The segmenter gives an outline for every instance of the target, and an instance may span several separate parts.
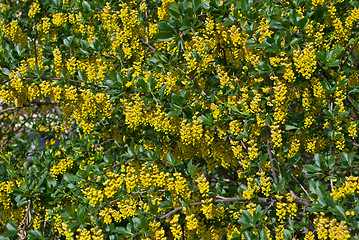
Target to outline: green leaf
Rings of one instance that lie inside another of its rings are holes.
[[[328,167],[330,170],[334,168],[333,167],[335,164],[335,156],[330,156],[328,159]]]
[[[309,164],[306,164],[302,166],[308,171],[311,172],[320,172],[321,170],[321,168],[317,167],[317,166]]]
[[[315,154],[314,159],[316,166],[320,168],[321,167],[323,162],[324,162],[324,158],[322,154]]]
[[[83,1],[82,4],[83,8],[88,11],[92,11],[91,6],[87,1]]]
[[[192,3],[194,12],[196,12],[201,8],[202,2],[201,0],[192,0]]]
[[[9,221],[6,225],[7,230],[11,231],[15,231],[16,232],[17,231],[17,227],[16,224],[11,221]]]
[[[247,231],[246,230],[243,234],[244,238],[247,240],[252,240],[257,238],[251,233],[252,232]]]
[[[335,208],[334,212],[332,213],[334,213],[338,216],[343,220],[346,220],[347,217],[343,208],[344,207],[342,207],[338,205],[335,207]]]
[[[172,31],[175,29],[166,21],[162,21],[158,23],[158,27],[159,31],[163,32],[164,31]]]
[[[208,124],[209,125],[213,123],[206,117],[207,116],[202,115],[197,118],[197,119],[202,121],[204,124]]]
[[[173,93],[171,96],[174,103],[181,107],[185,103],[185,99],[181,96],[177,95],[178,94]]]
[[[169,41],[174,39],[175,37],[173,32],[171,31],[161,31],[163,32],[159,32],[156,36],[159,41]]]
[[[180,18],[180,12],[178,6],[178,4],[173,2],[171,2],[170,4],[169,2],[168,8],[170,16],[171,16],[176,19]]]
[[[284,128],[286,131],[295,130],[299,129],[298,128],[297,126],[289,125],[285,125]]]
[[[170,152],[167,153],[167,158],[169,162],[170,165],[173,166],[174,166],[176,161],[175,160]]]
[[[7,231],[5,231],[4,236],[5,237],[12,237],[17,235],[17,228],[16,224],[11,221],[9,221],[6,225],[6,227]]]
[[[288,229],[284,229],[283,234],[285,240],[291,240],[292,239],[290,231]]]
[[[261,229],[260,236],[260,240],[267,240],[268,238],[267,239],[267,234],[265,230],[266,229]]]
[[[297,24],[298,27],[302,29],[308,24],[309,20],[310,19],[304,18],[300,20],[299,20]]]
[[[2,73],[5,75],[9,76],[11,73],[9,69],[7,68],[2,68]]]
[[[132,219],[132,220],[134,224],[136,229],[140,229],[141,227],[141,222],[139,218],[135,217],[133,218]]]
[[[202,8],[206,10],[210,9],[210,2],[208,1],[204,1],[202,4]]]
[[[114,230],[114,232],[127,236],[133,236],[134,234],[130,231],[129,231],[123,227],[116,227]]]
[[[190,160],[187,165],[187,171],[190,176],[191,174],[192,176],[193,172],[194,174],[197,168],[200,164],[194,165],[192,164],[192,160]]]

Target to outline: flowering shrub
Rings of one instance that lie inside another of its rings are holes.
[[[359,239],[359,158],[358,154],[359,94],[359,2],[355,0],[263,1],[241,0],[157,0],[86,1],[82,0],[14,0],[1,2],[0,95],[0,239],[294,239]],[[41,138],[46,141],[45,147],[38,143]]]

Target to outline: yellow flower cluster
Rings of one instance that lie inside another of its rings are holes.
[[[61,51],[57,48],[53,50],[54,60],[54,67],[56,74],[56,76],[60,77],[61,76],[62,64],[62,58]]]
[[[82,190],[83,194],[88,198],[89,202],[91,205],[95,205],[102,202],[104,198],[104,194],[102,190],[94,188],[95,187],[88,187],[84,190]]]
[[[52,15],[52,20],[53,24],[54,24],[59,27],[60,26],[61,26],[65,27],[67,22],[67,17],[65,13],[56,13]]]
[[[101,229],[98,229],[93,227],[89,230],[85,229],[87,228],[77,229],[78,234],[79,233],[76,237],[77,240],[102,240],[104,237]]]
[[[271,190],[271,186],[270,177],[265,177],[262,171],[260,178],[260,184],[262,193],[267,197],[268,197]]]
[[[211,103],[211,104],[210,108],[214,119],[217,119],[221,116],[220,111],[218,105],[214,104],[216,103]]]
[[[111,172],[107,172],[106,175],[110,178],[106,180],[103,184],[105,186],[104,191],[104,195],[109,199],[115,195],[115,194],[121,186],[124,181],[124,179],[122,175],[120,176],[119,174]]]
[[[181,124],[180,134],[181,140],[185,145],[195,145],[200,142],[201,139],[203,135],[203,130],[202,121],[197,119],[196,119],[192,121],[194,122],[188,122],[187,120],[183,120]]]
[[[238,120],[234,120],[229,123],[229,128],[231,132],[231,134],[235,135],[236,136],[240,135],[243,131],[244,132],[243,128],[243,124]]]
[[[42,19],[41,17],[41,21],[42,23],[37,25],[37,30],[40,31],[41,31],[41,36],[43,37],[48,34],[50,29],[51,23],[51,19],[47,17],[43,17]],[[45,39],[43,38],[40,40],[44,41]]]
[[[73,77],[76,72],[77,68],[77,61],[75,57],[72,57],[66,61],[66,67],[68,71],[69,76],[72,77]]]
[[[152,164],[152,165],[148,167],[147,164],[143,164],[143,165],[139,174],[139,180],[142,186],[149,188],[153,188],[156,187],[161,188],[165,186],[166,184],[167,179],[170,175],[168,172],[164,172],[159,170],[159,168],[157,164]]]
[[[349,176],[351,177],[346,177],[346,180],[339,188],[335,186],[330,194],[333,198],[333,199],[337,200],[345,197],[358,191],[359,191],[359,177]]]
[[[154,232],[153,238],[151,239],[160,240],[167,240],[167,238],[165,236],[165,232],[162,226],[161,227],[161,222],[157,222],[157,223],[150,222],[149,225],[152,232]]]
[[[290,217],[292,217],[296,216],[296,215],[298,208],[298,207],[296,203],[290,203],[278,202],[276,206],[276,215],[278,216],[278,220],[281,222],[285,222],[284,221],[288,216]]]
[[[250,112],[255,113],[261,112],[260,105],[261,99],[261,95],[258,91],[254,91],[254,95],[255,94],[250,104]]]
[[[126,167],[126,175],[125,179],[127,192],[129,193],[136,187],[138,180],[139,182],[138,176],[134,173],[136,173],[136,168],[130,165]],[[124,168],[123,166],[122,168]]]
[[[313,116],[309,116],[305,118],[304,124],[304,128],[310,128],[310,126],[314,123],[314,119]]]
[[[138,200],[132,197],[130,197],[130,198],[119,201],[117,204],[118,211],[116,211],[116,212],[118,216],[114,216],[115,220],[119,218],[120,217],[123,219],[127,219],[125,218],[136,216],[138,209],[145,208],[145,207],[142,201],[138,201]]]
[[[316,143],[317,141],[315,140],[307,139],[306,144],[306,150],[311,153],[314,154],[316,151]]]
[[[333,240],[337,239],[346,240],[351,238],[348,227],[345,221],[342,221],[338,222],[336,218],[330,217],[326,217],[324,213],[322,211],[320,214],[316,213],[317,217],[314,220],[314,224],[318,237],[318,239],[333,239]]]
[[[291,146],[289,151],[287,155],[287,157],[288,159],[294,157],[297,152],[299,151],[300,147],[300,141],[297,139],[293,139],[291,142]]]
[[[146,123],[146,118],[144,106],[139,96],[140,95],[133,96],[130,102],[128,99],[121,99],[121,101],[124,107],[125,120],[126,124],[128,124],[130,128],[135,129],[142,124]]]
[[[324,5],[325,1],[326,0],[313,0],[311,1],[314,6],[320,6]]]
[[[293,54],[294,62],[296,68],[298,72],[302,74],[306,79],[310,79],[316,68],[316,58],[314,44],[310,43],[306,45],[306,47],[302,51],[298,50],[294,50]]]
[[[258,144],[254,141],[256,140],[252,139],[248,142],[249,147],[248,148],[248,156],[250,160],[255,160],[258,156]],[[242,165],[243,169],[247,169],[250,165],[250,162],[245,159],[242,158]]]
[[[36,14],[40,12],[41,8],[40,10],[40,6],[37,0],[33,2],[30,7],[28,14],[29,18],[34,18]]]
[[[260,189],[254,181],[255,180],[251,177],[247,177],[247,182],[248,180],[247,187],[247,191],[246,189],[243,193],[243,197],[248,200],[249,200],[255,197],[256,192]]]
[[[201,202],[205,203],[201,205],[201,211],[205,216],[208,220],[216,218],[218,215],[218,210],[215,205],[211,202],[211,199],[207,199],[209,200],[205,200]]]
[[[315,236],[313,232],[311,231],[310,231],[307,233],[306,234],[304,238],[304,240],[315,240]]]
[[[271,102],[276,105],[275,106],[274,111],[274,116],[273,116],[276,123],[280,124],[285,122],[285,117],[286,117],[288,113],[287,109],[288,107],[287,103],[288,99],[287,98],[288,90],[287,85],[283,80],[279,80],[279,78],[275,76],[270,77],[272,78],[270,79],[274,81],[274,85],[275,99]]]
[[[199,178],[196,179],[196,184],[197,182],[200,192],[200,194],[203,196],[201,197],[206,197],[207,193],[208,195],[209,189],[209,184],[205,176],[204,175],[203,173]]]
[[[284,232],[285,228],[283,224],[278,225],[275,229],[275,240],[285,240],[284,236]]]
[[[15,187],[15,185],[13,181],[6,181],[8,182],[3,181],[1,182],[0,183],[0,212],[2,213],[2,217],[0,219],[0,224],[6,224],[11,216],[12,205],[10,197],[10,193],[11,194],[13,190],[12,187]],[[1,226],[0,229],[1,231]]]
[[[175,2],[172,0],[163,0],[161,6],[158,10],[158,17],[160,21],[165,19],[169,16],[168,13],[168,6],[171,2]]]
[[[265,36],[266,37],[270,37],[273,33],[274,32],[269,29],[269,25],[270,23],[267,18],[263,17],[261,17],[258,29],[257,31],[259,32],[258,42],[263,44]]]
[[[174,172],[173,177],[169,177],[166,182],[167,187],[170,192],[171,192],[172,196],[172,198],[176,201],[180,195],[183,199],[190,199],[191,195],[191,190],[190,192],[189,187],[185,178],[181,176],[183,174],[179,173],[175,173]]]
[[[158,131],[162,132],[166,134],[176,134],[177,130],[177,129],[174,122],[170,120],[164,110],[160,107],[158,107],[156,111],[150,113],[151,116],[149,117],[148,121],[151,127],[152,125],[156,131]]]
[[[312,88],[313,90],[313,94],[316,99],[318,103],[324,105],[326,102],[325,95],[325,91],[322,86],[318,78],[312,78],[311,81]]]
[[[21,45],[24,45],[27,39],[26,33],[25,35],[19,25],[17,20],[12,20],[9,25],[5,24],[2,25],[2,30],[4,33],[5,37],[9,37],[12,41],[21,43]]]
[[[358,133],[357,128],[358,128],[356,123],[353,121],[352,120],[349,124],[348,129],[349,136],[353,138],[354,139],[357,135]]]
[[[73,160],[71,158],[67,157],[68,158],[60,159],[60,160],[56,165],[52,166],[51,170],[50,171],[55,178],[57,178],[57,176],[63,174],[69,169],[73,166]]]
[[[272,125],[270,126],[271,132],[271,141],[273,142],[275,147],[279,147],[282,146],[282,136],[281,134],[282,130],[280,129],[280,125]]]
[[[179,240],[181,238],[182,234],[182,229],[179,223],[178,222],[180,214],[179,216],[179,214],[175,214],[170,222],[170,227],[172,235],[173,235],[174,239]]]
[[[197,219],[195,214],[189,214],[191,215],[186,215],[185,219],[186,221],[186,226],[189,231],[196,230],[198,227],[199,223],[198,219]]]

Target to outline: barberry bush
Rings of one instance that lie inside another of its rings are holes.
[[[359,158],[358,154],[359,96],[359,2],[355,0],[259,0],[154,0],[93,0],[1,0],[0,98],[0,239],[286,239],[359,239]]]

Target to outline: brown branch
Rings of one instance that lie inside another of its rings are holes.
[[[198,84],[197,87],[198,89],[202,94],[203,95],[208,98],[210,98],[210,96],[206,94],[206,93]],[[187,73],[185,71],[178,67],[175,68],[178,69],[182,74],[187,75]],[[191,80],[193,80],[192,77]]]
[[[112,56],[108,55],[100,55],[105,58],[112,59],[116,60],[116,58]]]
[[[300,184],[299,185],[305,193],[310,200],[311,198],[306,190],[298,180],[293,174],[292,172],[291,174],[292,178],[298,183],[296,184]]]
[[[349,48],[346,49],[345,50],[346,53],[347,49],[349,49],[348,55],[346,57],[343,61],[343,65],[342,63],[343,66],[347,61],[348,60],[350,55],[353,54],[354,54],[354,49],[356,46],[359,40],[358,39],[355,43],[347,47]]]
[[[30,116],[25,119],[25,120],[18,129],[12,131],[12,134],[7,134],[11,136],[6,140],[5,144],[4,144],[0,147],[4,148],[4,146],[6,146],[16,134],[17,132],[21,130],[28,121],[33,118],[34,113],[36,113],[40,107],[38,104],[36,110],[32,112]]]
[[[42,78],[45,80],[64,80],[69,82],[73,82],[79,84],[81,84],[86,83],[81,81],[65,78],[55,77],[53,78]],[[102,85],[96,84],[92,84],[93,86],[101,88],[110,89],[110,87]],[[34,78],[26,78],[23,80],[34,80]]]
[[[274,168],[274,160],[272,156],[270,144],[270,131],[268,128],[267,133],[267,150],[270,161],[271,168],[271,172],[275,183],[277,184],[278,182],[277,175]]]
[[[132,194],[140,194],[140,195],[151,192],[151,190],[147,190],[145,191],[131,192],[129,193]],[[158,192],[164,192],[167,190],[163,189],[159,189],[159,190],[156,191]]]
[[[37,102],[39,103],[31,104],[25,104],[21,106],[8,108],[0,111],[0,115],[1,114],[5,112],[16,110],[17,110],[27,107],[39,106],[44,105],[57,104],[53,102]]]
[[[156,50],[154,47],[147,42],[142,39],[140,39],[140,42],[149,47],[152,51],[153,52],[157,51]]]
[[[239,201],[247,201],[250,200],[243,197],[225,198],[220,196],[216,196],[212,201],[212,203],[221,203]],[[167,219],[174,214],[184,208],[183,207],[183,206],[179,207],[175,207],[174,209],[162,216],[158,217],[159,222],[160,221],[164,219]],[[297,203],[306,207],[310,207],[311,206],[309,201],[298,197],[294,196],[293,200],[296,204]],[[270,203],[272,207],[278,200],[274,198],[267,198],[259,197],[252,200],[257,200],[260,202]],[[203,202],[195,202],[190,204],[190,206],[196,206],[204,204]]]

